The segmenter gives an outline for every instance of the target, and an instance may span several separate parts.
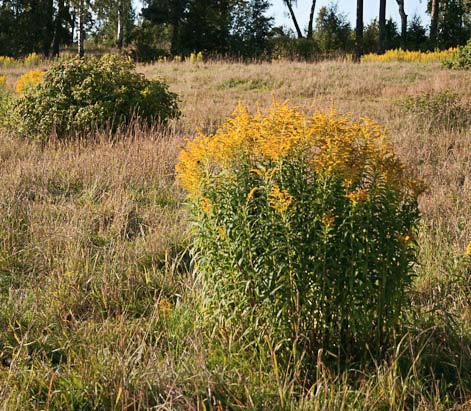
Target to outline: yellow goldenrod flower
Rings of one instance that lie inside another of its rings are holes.
[[[292,203],[292,197],[285,189],[280,189],[278,185],[274,184],[272,190],[269,194],[269,203],[270,207],[280,214],[284,214]]]
[[[402,62],[416,62],[427,63],[437,61],[441,61],[449,57],[456,52],[457,48],[451,48],[447,50],[429,51],[424,52],[418,51],[411,51],[399,49],[385,51],[385,53],[380,55],[376,54],[367,54],[362,57],[362,61],[367,62],[391,62],[395,61]]]
[[[471,241],[470,241],[467,246],[465,251],[465,255],[470,256],[471,256]]]
[[[31,66],[36,65],[40,63],[41,58],[38,54],[33,52],[26,56],[23,60],[24,65],[27,66]]]
[[[6,76],[0,75],[0,88],[4,87],[6,83]]]
[[[35,69],[27,72],[21,76],[18,80],[16,84],[16,91],[18,94],[22,94],[28,89],[35,87],[40,84],[43,80],[45,73],[39,69]]]
[[[240,103],[231,118],[213,135],[209,136],[201,134],[188,142],[180,154],[176,168],[178,182],[186,190],[190,197],[198,197],[206,181],[214,181],[214,177],[220,173],[229,176],[239,168],[241,158],[248,159],[251,165],[258,165],[250,170],[267,181],[271,180],[275,172],[286,159],[302,156],[306,159],[306,164],[314,171],[323,175],[340,174],[348,186],[358,183],[367,171],[375,170],[383,179],[397,187],[419,192],[421,187],[414,181],[405,177],[405,169],[397,157],[393,155],[393,149],[387,138],[385,129],[366,117],[354,122],[349,115],[341,115],[333,111],[306,116],[296,109],[275,101],[266,115],[259,112],[252,116]],[[364,193],[352,194],[352,201],[364,201]]]
[[[209,213],[212,211],[212,205],[209,199],[205,197],[202,197],[200,201],[201,208],[204,212],[208,214]]]
[[[5,56],[0,56],[0,66],[3,67],[9,67],[14,65],[17,64],[17,60],[11,57]]]
[[[333,215],[325,213],[323,213],[322,218],[322,224],[327,228],[332,227],[335,221],[335,217]]]
[[[368,191],[364,189],[358,189],[354,191],[346,194],[347,198],[355,205],[361,202],[363,202],[367,200],[368,196]]]

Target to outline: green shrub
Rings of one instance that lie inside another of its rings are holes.
[[[420,189],[419,184],[409,178],[384,137],[383,129],[366,118],[359,123],[337,114],[317,114],[309,118],[286,106],[275,104],[268,115],[249,115],[243,108],[213,136],[202,136],[188,143],[180,155],[177,171],[180,183],[187,191],[193,212],[196,268],[202,276],[209,318],[220,321],[223,329],[230,324],[246,327],[248,335],[262,343],[269,338],[271,347],[280,349],[280,358],[302,352],[312,359],[320,349],[344,359],[366,358],[372,353],[383,354],[399,328],[402,309],[407,305],[406,292],[412,278],[411,266],[416,260],[415,230],[419,218],[416,198]]]
[[[471,69],[471,38],[466,45],[459,47],[457,51],[448,58],[444,60],[442,64],[447,68],[454,69],[467,69],[467,70]]]
[[[471,117],[471,110],[467,105],[462,103],[459,95],[448,90],[437,92],[428,92],[420,95],[406,96],[397,102],[403,112],[414,115],[420,118],[421,122],[430,130],[441,128],[465,127],[469,124]]]
[[[12,112],[17,131],[22,135],[47,139],[53,132],[60,138],[79,133],[89,132],[95,128],[109,127],[113,130],[135,118],[147,123],[158,121],[162,123],[179,115],[176,95],[168,91],[167,85],[160,81],[148,80],[141,74],[136,72],[133,64],[129,58],[110,55],[106,55],[100,58],[81,59],[75,58],[55,64],[46,72],[43,82],[31,89],[18,99]]]
[[[314,61],[322,58],[319,47],[315,41],[311,39],[294,39],[282,36],[283,37],[277,37],[271,40],[270,45],[272,52],[272,59],[281,59],[307,61]]]

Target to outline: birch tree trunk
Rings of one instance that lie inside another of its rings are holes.
[[[118,5],[117,24],[117,47],[120,51],[121,50],[123,46],[124,29],[123,14],[123,3],[122,1],[118,1]]]

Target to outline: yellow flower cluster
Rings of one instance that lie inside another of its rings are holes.
[[[362,61],[367,62],[393,62],[397,61],[402,62],[417,62],[426,63],[430,62],[441,61],[449,57],[456,52],[457,48],[451,48],[447,50],[427,51],[428,52],[415,51],[409,51],[400,49],[390,50],[387,51],[383,54],[367,54],[362,57]]]
[[[280,189],[278,185],[275,184],[272,189],[269,195],[269,205],[276,211],[280,214],[284,214],[287,210],[291,204],[293,200],[291,195],[284,189]]]
[[[471,241],[470,241],[467,246],[465,250],[465,255],[470,256],[471,256]]]
[[[39,65],[42,61],[41,56],[36,53],[32,53],[22,58],[17,59],[13,57],[5,56],[0,56],[0,67],[16,67],[20,66],[29,67]]]
[[[443,60],[453,54],[458,49],[454,48],[451,48],[447,50],[429,51],[425,52],[417,51],[410,51],[399,49],[389,50],[385,53],[381,55],[375,54],[367,54],[362,57],[362,61],[367,61],[390,62],[394,61],[417,62],[428,62],[439,61]]]
[[[16,64],[17,60],[12,57],[4,56],[0,56],[0,67],[9,67]]]
[[[6,76],[2,75],[0,75],[0,88],[3,88],[5,86],[6,82]]]
[[[355,121],[348,116],[334,112],[320,113],[307,117],[295,108],[291,108],[285,103],[274,102],[266,115],[260,112],[252,116],[241,104],[236,110],[233,117],[229,118],[219,131],[211,136],[201,134],[193,140],[189,140],[180,154],[176,168],[178,181],[191,197],[198,197],[205,182],[223,173],[228,175],[239,166],[241,158],[250,159],[250,163],[256,165],[271,163],[273,168],[292,156],[301,156],[310,167],[319,174],[328,175],[338,173],[348,180],[348,185],[357,183],[365,173],[373,170],[402,190],[407,189],[419,189],[415,181],[407,180],[404,176],[404,167],[395,156],[382,127],[367,118]],[[351,194],[351,201],[364,201],[366,192],[355,192]],[[272,198],[283,196],[275,189]],[[290,201],[284,196],[285,204]]]
[[[358,204],[358,203],[366,201],[368,197],[368,191],[364,189],[358,189],[356,190],[347,194],[347,198],[354,204]]]
[[[203,54],[201,51],[197,53],[192,52],[188,58],[185,60],[192,64],[199,63],[203,62]]]
[[[41,58],[38,54],[33,52],[25,57],[23,60],[24,65],[27,66],[32,66],[40,64]]]
[[[16,84],[16,91],[19,95],[23,93],[30,88],[35,87],[43,81],[44,76],[44,72],[38,69],[34,69],[36,70],[31,70],[22,75],[18,80]]]

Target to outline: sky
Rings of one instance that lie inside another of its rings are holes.
[[[326,6],[332,3],[337,3],[339,11],[345,13],[352,24],[354,25],[356,10],[356,0],[340,0],[336,1],[328,0],[317,0],[316,5],[316,16],[318,11],[322,6]],[[294,27],[289,16],[286,6],[283,5],[283,0],[272,0],[273,4],[270,12],[275,19],[275,24],[286,26],[294,30]],[[425,13],[426,7],[426,0],[406,0],[405,3],[406,14],[411,18],[416,14],[421,17],[423,23],[429,24],[429,16]],[[298,0],[298,4],[295,13],[299,23],[302,28],[307,27],[310,9],[312,3],[311,0]],[[379,7],[379,0],[364,0],[364,19],[366,23],[378,15]],[[400,19],[396,0],[387,0],[387,18],[392,17],[399,25]]]

